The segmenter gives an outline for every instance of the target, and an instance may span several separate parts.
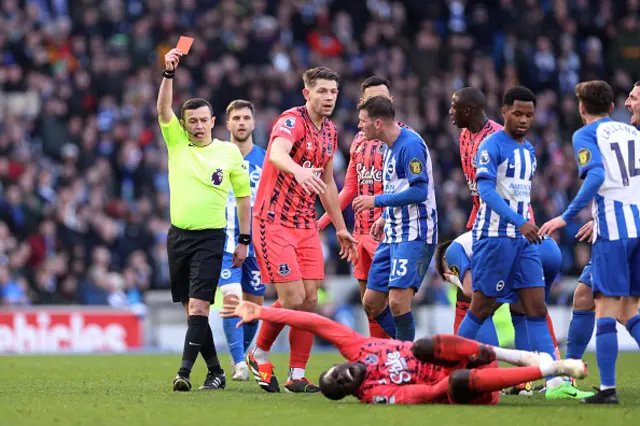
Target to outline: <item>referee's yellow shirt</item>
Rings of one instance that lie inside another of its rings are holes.
[[[213,139],[212,143],[204,147],[192,146],[177,117],[174,114],[169,123],[159,122],[164,140],[168,149],[168,167],[170,194],[170,211],[171,223],[178,228],[188,230],[221,229],[226,227],[226,204],[231,186],[236,197],[246,197],[251,195],[249,175],[241,153],[235,144]]]

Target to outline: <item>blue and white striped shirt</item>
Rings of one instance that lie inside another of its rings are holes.
[[[437,211],[431,159],[427,145],[417,133],[407,128],[402,128],[399,137],[385,153],[383,173],[384,194],[396,194],[409,189],[412,182],[423,181],[428,184],[428,194],[426,199],[420,203],[397,207],[386,207],[384,213],[386,219],[384,243],[396,243],[410,241],[423,241],[433,244],[437,243]]]
[[[530,201],[531,183],[537,164],[533,146],[526,139],[520,144],[502,130],[491,135],[479,146],[476,161],[477,167],[476,180],[488,179],[495,182],[498,195],[502,198],[509,208],[528,221],[530,217]],[[494,211],[481,199],[481,204],[473,227],[474,239],[490,237],[524,238],[516,226]]]
[[[605,169],[605,180],[596,194],[592,209],[595,222],[594,242],[599,238],[605,240],[615,240],[640,237],[640,131],[633,126],[607,118],[603,118],[583,127],[574,133],[573,140],[574,151],[579,168],[580,177],[584,178],[589,170],[600,167]]]
[[[256,145],[253,148],[244,158],[245,164],[249,172],[251,191],[251,209],[253,210],[256,195],[262,172],[262,168],[266,153],[264,149]],[[225,252],[233,254],[238,242],[238,237],[240,233],[236,200],[232,189],[228,196],[226,212],[227,222],[227,226],[225,229],[226,235]],[[248,257],[254,257],[255,253],[253,243],[248,246]]]

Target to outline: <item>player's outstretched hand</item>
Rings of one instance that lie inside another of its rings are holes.
[[[366,210],[369,210],[375,208],[375,196],[357,196],[353,202],[353,209],[356,213],[360,213]]]
[[[304,188],[307,193],[324,194],[327,186],[321,178],[319,174],[325,170],[322,168],[307,168],[301,167],[294,173],[294,177],[297,182]]]
[[[590,239],[593,233],[594,227],[594,221],[592,220],[583,225],[575,236],[579,241],[584,241]]]
[[[538,235],[541,237],[546,235],[550,235],[557,230],[562,228],[566,226],[567,224],[564,219],[560,216],[558,216],[542,225],[542,226],[539,230]]]
[[[236,327],[240,327],[242,324],[251,322],[259,319],[261,310],[260,306],[252,302],[244,301],[240,301],[236,298],[229,301],[225,302],[222,309],[218,315],[222,318],[240,317],[240,320]]]
[[[357,259],[357,252],[356,248],[357,240],[346,230],[336,231],[336,235],[340,244],[340,250],[339,254],[342,259],[345,259],[350,262]]]
[[[370,235],[377,241],[380,242],[382,239],[385,223],[386,225],[386,221],[384,218],[380,217],[377,221],[374,222],[370,231]]]
[[[232,268],[237,268],[241,266],[246,259],[248,252],[248,246],[244,244],[238,244],[235,249],[234,252],[232,260]]]
[[[529,222],[525,222],[519,229],[519,230],[527,240],[531,243],[540,244],[542,241],[542,237],[539,233],[538,227]]]
[[[177,67],[179,63],[180,57],[184,54],[178,49],[173,47],[165,56],[165,69],[169,71],[174,71]]]

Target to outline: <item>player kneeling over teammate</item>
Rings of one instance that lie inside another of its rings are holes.
[[[333,367],[321,374],[319,381],[321,391],[328,399],[339,400],[351,394],[364,403],[393,404],[425,404],[434,403],[495,405],[499,400],[499,390],[526,381],[533,381],[549,375],[565,375],[583,379],[587,372],[586,366],[582,360],[565,360],[553,361],[549,355],[494,347],[452,335],[439,335],[420,339],[414,342],[364,337],[347,327],[317,314],[283,309],[264,308],[249,302],[225,303],[221,317],[241,317],[239,324],[258,320],[286,325],[310,332],[332,343],[348,361]],[[497,360],[515,365],[520,368],[499,368]]]
[[[442,279],[456,285],[463,293],[465,297],[472,298],[472,287],[471,266],[473,254],[472,246],[473,237],[471,232],[467,232],[454,240],[445,242],[438,245],[435,252],[435,266]],[[531,340],[537,336],[529,336],[526,324],[524,311],[517,295],[513,293],[505,297],[496,298],[496,302],[500,304],[505,303],[510,304],[511,316],[515,332],[515,349],[531,351]],[[547,298],[551,287],[560,270],[562,258],[560,250],[556,242],[550,238],[545,238],[539,247],[540,258],[545,279],[545,294]],[[545,399],[562,399],[566,398],[579,399],[585,398],[593,395],[593,393],[580,391],[568,381],[558,380],[553,380],[545,393]],[[497,346],[499,341],[491,316],[484,323],[477,334],[475,340],[487,344]],[[523,395],[532,396],[531,383],[523,383],[505,392],[509,394]]]

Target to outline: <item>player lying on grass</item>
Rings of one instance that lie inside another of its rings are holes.
[[[472,296],[472,282],[471,265],[473,257],[472,242],[473,237],[471,231],[460,236],[454,240],[441,243],[437,246],[435,253],[435,266],[442,279],[455,285],[462,291],[463,295],[471,300]],[[524,312],[518,297],[514,292],[504,297],[497,298],[496,303],[500,304],[505,303],[509,304],[515,333],[515,349],[531,351],[531,339],[536,339],[535,335],[529,336],[525,320]],[[556,242],[550,238],[545,238],[538,248],[545,280],[545,297],[548,298],[550,289],[560,270],[562,255]],[[580,399],[592,396],[593,392],[583,392],[577,389],[568,381],[553,379],[545,391],[545,399],[562,399],[567,398]],[[491,316],[483,324],[475,338],[478,342],[498,346],[498,337]],[[524,383],[511,389],[506,393],[529,396],[533,394],[531,383]]]
[[[321,391],[328,399],[339,400],[351,394],[364,403],[406,404],[455,403],[490,405],[498,403],[500,390],[523,382],[537,380],[547,376],[564,375],[580,378],[586,377],[587,372],[585,363],[580,360],[565,360],[553,361],[550,355],[494,347],[452,335],[439,335],[418,339],[415,343],[386,339],[368,338],[343,325],[313,313],[280,309],[267,308],[245,301],[238,303],[237,298],[231,303],[225,303],[220,317],[240,317],[239,326],[244,323],[258,320],[286,325],[310,332],[332,343],[346,359],[346,363],[338,364],[321,374],[319,381]],[[507,362],[520,368],[499,368],[497,361]]]

